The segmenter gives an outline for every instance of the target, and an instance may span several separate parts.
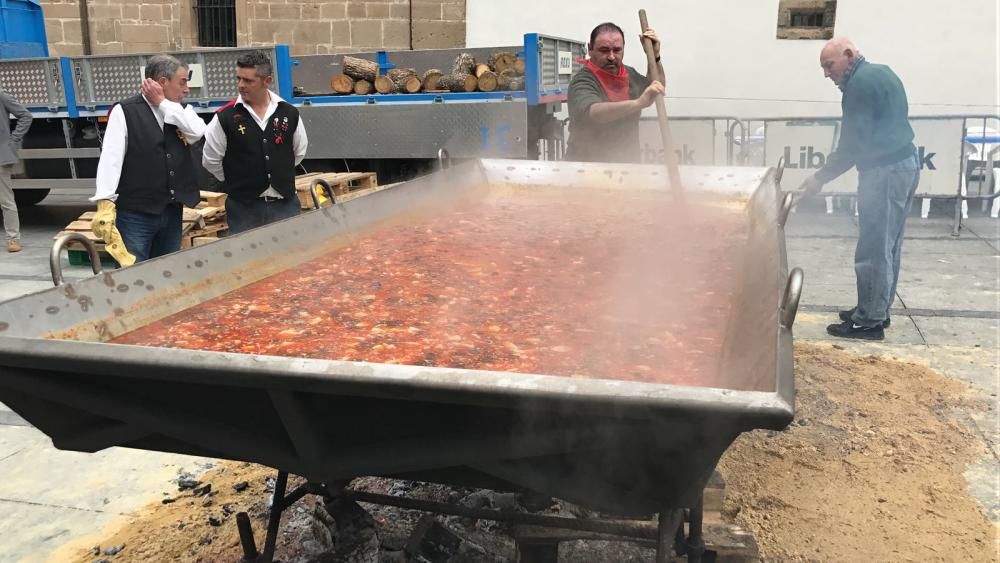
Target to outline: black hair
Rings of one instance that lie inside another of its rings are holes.
[[[622,37],[624,43],[624,33],[620,27],[614,23],[610,22],[606,22],[600,24],[593,29],[590,35],[590,40],[589,47],[592,49],[597,37],[600,33],[617,31]]]
[[[239,57],[236,64],[238,68],[255,68],[258,77],[265,78],[272,75],[272,64],[268,55],[262,51],[255,51],[243,55]]]

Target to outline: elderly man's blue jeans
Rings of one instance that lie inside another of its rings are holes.
[[[858,198],[859,234],[855,255],[858,303],[851,320],[857,325],[875,328],[888,318],[890,308],[894,300],[899,275],[905,222],[919,181],[919,167],[917,157],[913,156],[893,164],[869,168],[859,172]]]
[[[116,224],[127,250],[136,257],[136,263],[152,258],[179,251],[181,243],[183,209],[180,204],[169,204],[160,215],[128,210],[117,209]]]

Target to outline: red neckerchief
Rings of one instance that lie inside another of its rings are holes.
[[[612,102],[626,101],[630,99],[629,90],[629,75],[623,63],[619,67],[619,71],[617,75],[608,72],[594,64],[591,60],[587,60],[586,68],[593,73],[601,85],[608,98]]]

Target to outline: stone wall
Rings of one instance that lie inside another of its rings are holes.
[[[149,52],[195,48],[197,40],[193,14],[193,0],[143,0],[136,2],[117,0],[89,0],[90,38],[93,54],[116,54],[132,52]],[[42,4],[51,56],[83,54],[83,36],[81,27],[79,2],[72,0],[43,0]]]
[[[350,0],[328,1],[290,0],[236,0],[237,46],[291,45],[292,54],[317,54],[384,49],[394,50],[462,47],[465,42],[465,0],[411,0]],[[167,51],[190,49],[198,46],[194,0],[89,0],[91,46],[94,54]],[[55,56],[83,54],[83,43],[78,0],[42,0],[51,55]]]

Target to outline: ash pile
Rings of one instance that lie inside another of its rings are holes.
[[[282,528],[284,550],[280,549],[275,558],[288,563],[505,563],[519,560],[516,539],[532,532],[526,527],[460,516],[448,516],[396,507],[356,502],[345,498],[327,499],[313,498],[299,503],[288,512],[288,520]],[[566,502],[538,495],[510,493],[481,489],[462,489],[420,482],[368,477],[351,482],[351,489],[396,497],[447,503],[466,508],[522,512],[573,518],[595,518],[603,515]],[[554,543],[555,536],[543,538],[532,534],[540,553],[558,553],[558,562],[629,561],[654,561],[656,546],[645,546],[622,540],[573,540]]]

